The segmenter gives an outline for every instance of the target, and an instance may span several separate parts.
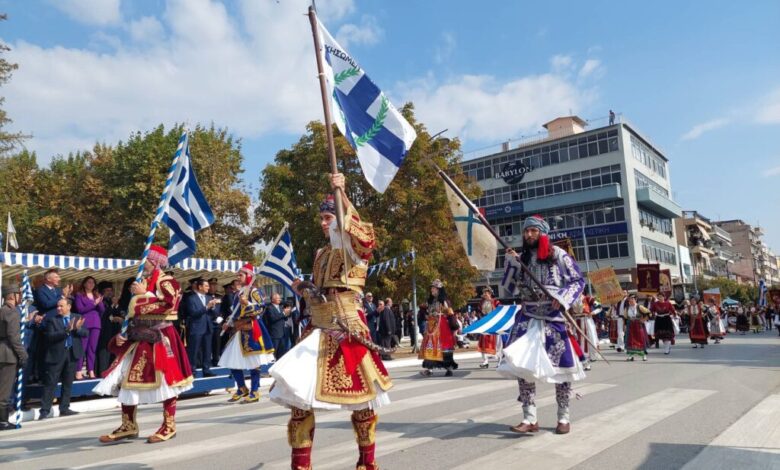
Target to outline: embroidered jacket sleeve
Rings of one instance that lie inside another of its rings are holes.
[[[166,277],[159,280],[155,292],[149,292],[135,297],[133,305],[135,317],[140,317],[144,315],[161,315],[176,311],[180,298],[180,287],[177,281],[170,277]]]
[[[248,299],[249,303],[245,306],[241,306],[240,317],[244,317],[257,316],[261,314],[263,309],[263,303],[262,298],[258,290],[252,289]]]
[[[546,288],[564,309],[568,309],[573,303],[579,299],[584,288],[585,282],[580,270],[573,258],[563,250],[554,246],[555,254],[555,259],[560,277],[560,281],[552,285],[547,285]]]
[[[350,204],[346,212],[344,223],[345,225],[344,230],[349,236],[352,250],[362,259],[366,261],[370,259],[372,252],[376,245],[375,236],[372,223],[363,222],[354,207]]]

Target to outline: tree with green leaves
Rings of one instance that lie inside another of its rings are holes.
[[[92,150],[54,158],[48,168],[39,169],[34,154],[25,152],[0,160],[0,180],[10,183],[0,186],[0,208],[10,210],[15,221],[21,249],[31,252],[128,258],[135,259],[141,254],[183,126],[176,126],[167,130],[161,125],[152,131],[135,133],[115,147],[97,144]],[[253,230],[249,196],[241,185],[242,159],[240,141],[235,140],[226,130],[199,126],[190,132],[190,151],[198,181],[215,215],[215,224],[197,233],[197,257],[255,260],[254,243],[257,237]],[[164,226],[157,231],[156,240],[165,245],[170,234]]]
[[[458,141],[443,139],[431,141],[425,126],[414,119],[413,106],[408,103],[401,112],[415,128],[418,136],[395,178],[384,194],[377,193],[366,181],[355,153],[346,140],[334,129],[336,151],[341,171],[346,176],[348,196],[364,219],[373,223],[378,243],[372,262],[380,262],[416,250],[417,295],[424,301],[431,280],[439,278],[444,282],[455,305],[462,305],[475,294],[471,282],[478,274],[470,265],[457,235],[443,185],[431,162],[446,170],[469,197],[476,197],[479,193],[479,187],[463,175],[459,165],[460,145]],[[319,204],[329,191],[328,175],[330,171],[324,124],[312,121],[307,127],[307,132],[290,148],[278,152],[273,163],[264,168],[261,177],[260,201],[256,214],[260,237],[267,241],[274,237],[286,220],[289,224],[298,263],[304,272],[311,272],[315,250],[325,244],[318,223]],[[369,278],[368,288],[398,301],[407,296],[411,299],[412,267],[408,266]]]

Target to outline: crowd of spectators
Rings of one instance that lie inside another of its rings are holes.
[[[9,350],[4,356],[8,356],[8,370],[14,372],[0,378],[0,394],[6,395],[5,388],[10,392],[15,380],[17,366],[24,367],[24,382],[23,408],[28,410],[33,388],[40,387],[41,405],[40,418],[45,419],[52,416],[51,410],[57,385],[62,384],[58,404],[60,415],[77,414],[69,408],[73,381],[97,379],[109,369],[114,358],[107,348],[110,339],[119,333],[129,308],[131,298],[130,287],[134,279],[128,278],[117,293],[112,282],[99,282],[92,276],[86,276],[81,282],[64,284],[57,269],[50,269],[34,282],[33,297],[28,316],[20,322],[17,330],[2,333],[20,337],[20,331],[24,330],[23,340],[18,351]],[[193,370],[200,369],[203,378],[216,375],[210,369],[217,365],[230,334],[221,335],[221,324],[229,320],[237,303],[238,280],[221,286],[216,278],[206,279],[198,277],[189,281],[189,287],[184,290],[179,307],[176,325],[184,341]],[[291,348],[305,324],[291,302],[283,302],[281,296],[275,293],[270,298],[262,318],[272,337],[277,360]],[[16,289],[3,289],[4,309],[9,309],[9,317],[18,319],[21,308],[20,292]],[[0,429],[4,428],[9,415],[0,411]],[[14,404],[9,400],[0,400],[2,411]]]

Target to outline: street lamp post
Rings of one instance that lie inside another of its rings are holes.
[[[585,216],[579,218],[580,222],[581,234],[582,234],[585,253],[586,267],[588,274],[587,276],[588,290],[589,295],[593,295],[591,282],[590,277],[590,267],[589,250],[587,241],[587,237],[585,229]]]

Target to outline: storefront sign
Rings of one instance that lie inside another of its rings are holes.
[[[531,167],[524,164],[520,158],[511,162],[506,163],[500,171],[494,175],[494,179],[503,179],[504,182],[510,185],[517,184],[521,182],[526,174],[532,171]]]

